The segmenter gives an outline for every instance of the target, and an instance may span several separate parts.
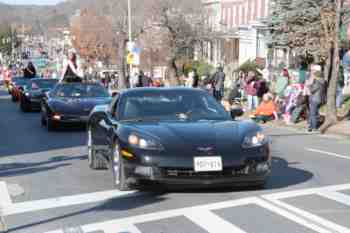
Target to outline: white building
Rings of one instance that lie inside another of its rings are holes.
[[[208,14],[208,24],[215,39],[205,43],[203,55],[209,62],[215,65],[224,64],[230,71],[236,69],[241,64],[248,60],[259,59],[260,63],[267,60],[267,48],[266,27],[262,22],[262,20],[267,18],[269,13],[269,0],[202,0],[203,4]]]

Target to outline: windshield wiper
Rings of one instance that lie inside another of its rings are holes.
[[[140,122],[155,121],[160,121],[160,118],[158,117],[141,117],[137,118],[133,118],[129,119],[121,120],[121,122]]]

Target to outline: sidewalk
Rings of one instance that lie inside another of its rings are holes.
[[[349,139],[350,141],[350,120],[344,120],[329,128],[325,135],[334,135],[344,137]],[[280,121],[275,121],[266,123],[265,125],[267,126],[281,128],[286,128],[301,131],[307,131],[307,122],[305,121],[296,124],[292,124],[288,125],[283,121],[279,120]]]

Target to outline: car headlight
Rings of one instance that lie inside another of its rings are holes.
[[[132,146],[140,149],[149,150],[163,150],[163,147],[159,142],[152,138],[148,136],[142,136],[135,134],[130,134],[128,138],[128,143]]]
[[[27,92],[26,91],[25,96],[29,97],[30,95],[31,94]]]
[[[267,143],[268,141],[268,137],[261,132],[256,132],[255,134],[249,135],[244,138],[242,145],[243,148],[250,148],[259,147]]]

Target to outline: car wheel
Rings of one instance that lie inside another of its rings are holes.
[[[93,145],[92,133],[91,129],[88,129],[88,137],[87,141],[88,153],[88,160],[89,166],[90,168],[95,170],[106,169],[107,167],[105,161],[97,156],[97,152],[96,152],[94,144]]]
[[[111,160],[113,174],[114,182],[115,187],[121,191],[126,191],[130,190],[130,188],[127,183],[127,178],[125,170],[123,158],[121,157],[119,145],[117,144],[114,145],[112,150],[113,152]]]
[[[44,114],[45,113],[41,113],[41,126],[43,127],[47,125],[46,118]]]
[[[29,112],[30,111],[30,107],[27,102],[23,99],[21,99],[20,103],[20,107],[23,113],[24,112]]]
[[[57,123],[53,122],[49,117],[46,117],[46,123],[47,129],[48,131],[52,131],[56,130],[57,126]]]

